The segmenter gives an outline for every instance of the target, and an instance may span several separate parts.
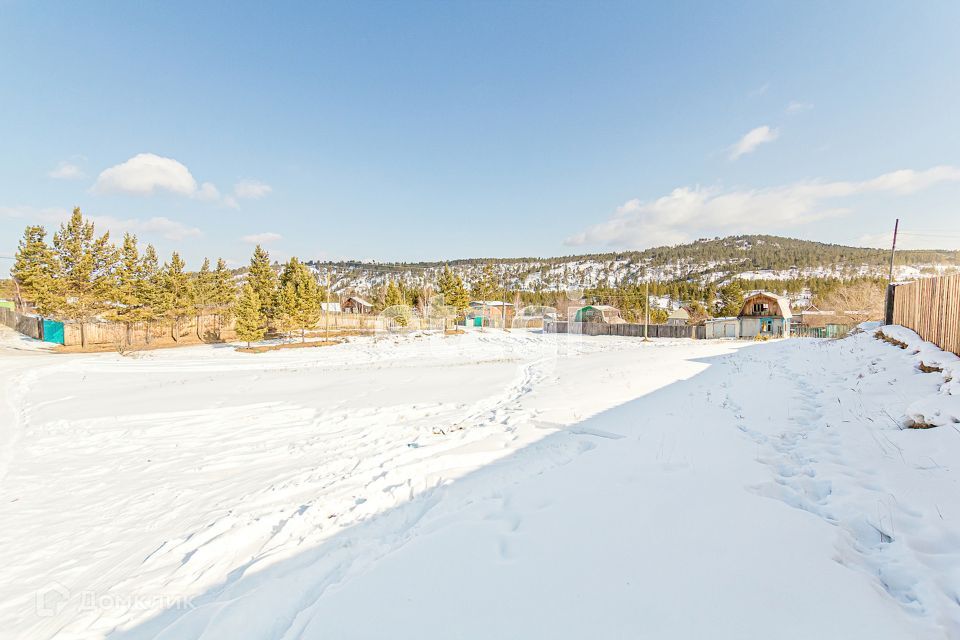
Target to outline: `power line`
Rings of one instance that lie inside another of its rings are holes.
[[[946,229],[922,228],[915,228],[916,231],[922,233],[954,233],[960,231],[960,229],[956,228]]]
[[[900,235],[904,236],[921,237],[944,238],[960,238],[960,234],[938,233],[924,233],[904,232],[900,232],[899,236]]]

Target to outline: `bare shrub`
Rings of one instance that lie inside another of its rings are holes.
[[[123,338],[114,343],[116,352],[123,357],[127,357],[136,358],[140,356],[142,349],[137,346],[129,344]]]
[[[822,303],[824,308],[830,309],[849,318],[854,324],[875,320],[883,320],[884,314],[885,286],[879,282],[867,281],[863,282],[854,282],[843,285],[827,294]]]

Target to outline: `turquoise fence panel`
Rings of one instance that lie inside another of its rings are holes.
[[[64,345],[64,324],[55,320],[43,319],[43,341]]]

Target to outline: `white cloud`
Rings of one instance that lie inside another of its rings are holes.
[[[271,186],[257,180],[242,180],[234,185],[234,193],[237,198],[250,199],[258,199],[264,197],[273,191]]]
[[[251,178],[235,183],[233,193],[225,195],[211,182],[198,182],[187,167],[177,160],[150,153],[141,153],[119,164],[102,171],[92,189],[93,193],[99,194],[114,193],[125,193],[139,195],[151,195],[159,191],[165,191],[205,202],[218,203],[229,208],[239,208],[239,200],[261,198],[272,192],[272,186]]]
[[[771,129],[767,124],[753,129],[743,136],[736,144],[731,147],[729,156],[730,160],[735,160],[743,155],[751,153],[761,144],[772,142],[779,137],[779,131],[776,129]]]
[[[830,201],[857,195],[873,193],[908,194],[942,183],[960,182],[960,167],[939,166],[923,171],[899,170],[860,182],[838,181],[807,181],[778,187],[746,190],[725,190],[720,188],[680,187],[668,194],[652,201],[630,200],[618,208],[610,220],[593,226],[567,239],[568,245],[605,245],[618,247],[637,248],[684,242],[697,237],[719,233],[755,233],[758,229],[773,230],[790,227],[849,213],[850,208]]]
[[[95,223],[98,234],[109,230],[113,239],[125,232],[140,234],[153,234],[171,240],[180,240],[203,235],[201,230],[161,216],[142,219],[134,218],[123,219],[105,215],[91,215],[84,213],[85,217]],[[72,209],[53,207],[41,208],[25,206],[15,207],[0,206],[0,217],[5,217],[21,219],[30,224],[44,224],[51,235],[61,223],[66,222],[72,213]]]
[[[109,216],[90,216],[98,231],[111,230],[111,239],[117,241],[115,237],[127,232],[137,234],[156,235],[168,240],[176,241],[203,235],[199,228],[189,226],[162,216],[143,219],[132,218],[128,219],[120,219]]]
[[[198,184],[186,166],[176,160],[149,153],[141,153],[122,163],[109,168],[101,172],[93,188],[95,193],[129,193],[141,195],[149,195],[159,190],[164,190],[184,196],[194,196],[198,191]]]
[[[927,234],[919,234],[915,236],[904,231],[897,237],[897,250],[925,249],[960,250],[960,238],[945,235]],[[890,250],[893,234],[892,229],[887,232],[863,235],[853,241],[854,245]]]
[[[60,162],[56,168],[48,172],[48,176],[55,179],[80,179],[86,176],[85,175],[81,168],[76,164],[68,162]]]
[[[252,234],[244,236],[240,239],[244,242],[252,244],[265,244],[280,240],[282,239],[282,235],[274,232],[264,232],[262,233]]]
[[[30,224],[57,222],[65,219],[70,212],[66,209],[55,207],[40,208],[28,206],[0,206],[0,217],[7,218],[25,219]]]
[[[203,182],[193,196],[200,200],[210,202],[214,202],[220,200],[220,192],[214,184],[207,182]]]
[[[770,86],[770,82],[768,82],[748,92],[748,97],[752,98],[756,98],[761,96],[765,94],[769,90]]]
[[[785,110],[787,114],[796,114],[804,112],[813,109],[814,105],[812,103],[797,101],[791,101],[787,106]]]

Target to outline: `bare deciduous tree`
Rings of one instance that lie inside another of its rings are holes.
[[[856,282],[841,286],[827,294],[822,302],[824,310],[828,309],[834,311],[839,315],[844,315],[857,324],[863,322],[882,319],[884,315],[884,303],[885,289],[882,283],[876,282]]]

